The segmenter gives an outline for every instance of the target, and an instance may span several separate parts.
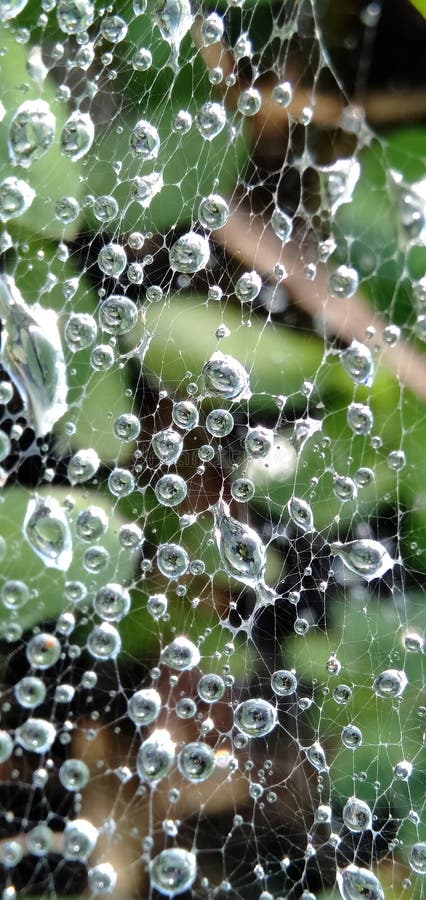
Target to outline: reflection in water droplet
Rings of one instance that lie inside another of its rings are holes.
[[[142,781],[155,782],[159,781],[168,775],[174,764],[175,756],[175,744],[172,740],[169,732],[164,729],[156,729],[152,733],[141,745],[138,752],[136,762],[136,767],[138,774]]]
[[[66,397],[67,391],[65,362],[57,322],[57,315],[53,310],[42,308],[38,303],[31,306],[26,305],[13,279],[6,275],[0,275],[0,314],[5,319],[1,339],[1,362],[27,405],[32,417],[32,423],[37,435],[42,436],[48,433],[67,410]]]
[[[368,900],[385,900],[385,895],[382,887],[379,881],[371,871],[352,864],[337,873],[337,882],[341,896],[345,900],[359,900],[359,898],[368,898]]]
[[[229,514],[229,510],[226,504],[221,503],[215,508],[216,538],[223,565],[228,574],[247,584],[255,584],[262,581],[266,563],[265,548],[259,536],[254,530],[232,518]]]
[[[330,544],[331,553],[340,557],[347,568],[354,573],[364,578],[368,581],[374,578],[379,578],[394,566],[394,562],[382,544],[376,541],[369,539],[361,539],[345,543],[335,542]]]
[[[151,886],[167,897],[171,898],[186,891],[191,887],[195,880],[197,871],[195,854],[176,847],[161,851],[152,861],[150,865],[150,872]]]
[[[64,512],[55,497],[45,497],[37,496],[29,501],[23,525],[24,536],[34,551],[47,567],[52,567],[65,571],[69,568],[72,558],[72,540],[70,527]]]

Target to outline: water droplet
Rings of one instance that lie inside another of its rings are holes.
[[[162,704],[160,694],[154,689],[142,689],[134,693],[128,702],[127,713],[130,719],[137,725],[147,725],[153,723],[158,717],[160,713]]]
[[[276,670],[271,677],[271,686],[275,694],[282,696],[288,696],[296,692],[297,686],[297,679],[293,672],[286,670]]]
[[[152,439],[152,448],[157,458],[161,462],[169,465],[176,463],[182,453],[183,443],[181,435],[177,432],[170,429],[155,433]],[[185,404],[184,400],[181,404],[177,404],[178,407],[189,406],[189,410],[182,409],[177,412],[178,419],[181,412],[182,420],[186,411],[188,415],[184,419],[189,424],[180,427],[195,427],[189,423],[192,413],[192,409],[195,413],[196,418],[195,425],[198,421],[198,413],[195,407],[191,404]],[[181,424],[180,421],[175,424]]]
[[[1,589],[1,599],[4,606],[9,609],[14,610],[18,610],[28,602],[30,595],[29,589],[25,583],[19,580],[11,579],[4,583]]]
[[[192,669],[198,665],[200,661],[200,654],[198,649],[195,644],[184,636],[179,636],[172,641],[169,645],[165,647],[161,654],[161,662],[171,668],[180,671],[186,671]]]
[[[110,42],[115,44],[123,41],[127,34],[128,28],[126,23],[119,15],[109,15],[102,20],[100,32],[103,37]]]
[[[237,706],[234,713],[234,724],[239,731],[248,738],[259,737],[263,737],[269,734],[275,727],[278,721],[277,710],[272,704],[260,698],[246,700]]]
[[[173,507],[181,503],[186,498],[187,492],[187,485],[183,478],[178,475],[171,474],[162,476],[157,483],[155,487],[155,494],[159,502],[164,506]]]
[[[237,281],[235,287],[235,293],[238,299],[242,302],[252,302],[259,295],[262,285],[262,280],[256,271],[252,271],[243,274]]]
[[[157,25],[164,40],[168,42],[172,51],[173,58],[176,64],[181,42],[192,26],[193,20],[189,0],[161,0],[156,5],[154,13],[154,20]]]
[[[94,124],[89,114],[76,111],[71,114],[61,131],[60,144],[61,151],[65,156],[74,161],[81,159],[89,150],[92,145],[94,138]]]
[[[149,596],[147,603],[147,609],[150,615],[156,620],[160,619],[167,611],[168,604],[167,598],[164,594],[155,594]]]
[[[125,250],[120,244],[110,243],[105,246],[99,251],[97,259],[98,265],[101,271],[106,275],[117,278],[121,274],[123,273],[127,265],[127,258]]]
[[[202,375],[205,391],[207,395],[220,397],[226,399],[238,399],[249,396],[249,386],[248,375],[246,371],[240,363],[232,357],[222,354],[219,350],[212,355],[209,361],[204,364],[202,371]]]
[[[50,750],[56,737],[56,731],[54,725],[50,722],[43,719],[34,718],[30,718],[15,730],[15,738],[19,745],[30,752],[39,753],[44,753]]]
[[[136,305],[133,301],[126,297],[113,294],[102,302],[99,311],[99,321],[101,328],[109,334],[118,335],[126,334],[134,328],[138,319],[138,310]]]
[[[141,427],[140,422],[137,416],[129,413],[125,413],[117,417],[114,424],[114,433],[117,438],[124,442],[128,442],[136,439],[139,435]]]
[[[209,261],[210,255],[210,249],[208,240],[204,237],[192,231],[186,234],[181,236],[172,246],[169,253],[169,260],[171,268],[176,271],[182,273],[194,273],[199,271],[205,267]]]
[[[248,117],[254,116],[261,109],[262,100],[260,92],[255,88],[251,87],[241,92],[237,102],[237,108],[240,113],[245,116]]]
[[[212,673],[210,674],[203,675],[198,683],[198,691],[200,698],[206,702],[211,703],[217,702],[223,697],[225,690],[225,684],[221,676]]]
[[[313,530],[313,514],[310,505],[302,499],[293,496],[288,503],[288,512],[293,522],[304,531],[309,532]]]
[[[4,22],[13,19],[23,11],[27,4],[28,0],[0,0],[0,22]]]
[[[67,472],[68,477],[71,484],[83,483],[93,478],[98,470],[100,463],[98,455],[92,448],[80,450],[73,455],[68,465]]]
[[[232,518],[229,514],[229,509],[225,503],[221,503],[216,507],[215,514],[216,529],[215,530],[217,543],[223,564],[228,574],[250,585],[262,581],[266,560],[265,548],[258,534],[249,527]]]
[[[6,221],[21,216],[29,209],[35,196],[35,193],[28,183],[13,176],[4,179],[0,184],[0,221]]]
[[[36,668],[44,670],[52,667],[59,659],[61,651],[61,646],[57,637],[49,633],[40,633],[32,637],[28,643],[26,649],[26,655],[29,663]]]
[[[330,277],[329,284],[331,293],[338,297],[350,298],[356,293],[358,286],[359,280],[357,271],[354,269],[345,265],[340,265]]]
[[[27,676],[16,683],[14,690],[15,697],[19,705],[20,705],[24,708],[35,708],[43,702],[46,696],[46,687],[44,683],[40,678],[33,676]]]
[[[231,484],[231,494],[234,500],[238,502],[246,502],[252,499],[255,493],[255,485],[249,478],[238,478]]]
[[[127,497],[132,494],[135,488],[135,480],[131,472],[126,469],[118,468],[113,469],[108,478],[108,485],[109,489],[114,496],[115,497]]]
[[[340,893],[343,900],[358,900],[362,897],[372,900],[385,900],[385,895],[382,887],[379,881],[371,871],[352,864],[342,870],[337,872],[337,882]]]
[[[352,689],[348,685],[344,684],[340,684],[336,686],[333,692],[333,698],[335,702],[339,705],[343,706],[350,702],[352,698]]]
[[[211,775],[215,766],[215,757],[214,752],[211,747],[204,743],[198,741],[187,744],[178,755],[177,761],[179,770],[184,777],[189,781],[195,783],[206,781]]]
[[[50,853],[53,846],[54,835],[50,828],[44,824],[40,824],[31,829],[27,834],[27,839],[28,849],[31,854],[37,857],[42,857]]]
[[[132,60],[132,64],[134,69],[138,71],[147,71],[151,67],[152,63],[152,56],[151,51],[147,48],[138,48],[133,55]]]
[[[226,111],[222,104],[215,102],[206,102],[200,109],[196,117],[196,125],[200,133],[205,140],[211,141],[222,132],[226,124]]]
[[[340,476],[336,475],[333,480],[333,490],[335,497],[343,502],[355,499],[357,496],[357,486],[351,478],[347,476]]]
[[[127,589],[116,583],[111,582],[100,588],[97,592],[93,602],[93,606],[96,613],[103,619],[110,622],[120,621],[127,615],[130,610],[131,602],[130,595]]]
[[[217,229],[225,225],[229,217],[229,208],[227,203],[220,195],[212,194],[201,200],[198,213],[200,223],[206,228],[212,230]]]
[[[7,731],[0,730],[0,763],[2,763],[9,759],[12,753],[13,749],[13,741],[10,735]]]
[[[168,775],[174,763],[175,755],[175,744],[172,740],[169,732],[164,729],[156,729],[152,733],[141,745],[137,754],[136,767],[138,775],[142,781],[157,782],[161,780]]]
[[[367,803],[354,797],[352,797],[344,806],[342,814],[343,822],[348,829],[355,834],[368,829],[371,829],[372,825],[372,813]]]
[[[131,150],[136,157],[142,161],[157,159],[160,147],[160,140],[159,135],[155,127],[147,121],[142,119],[138,121],[134,127],[129,141]]]
[[[268,456],[272,449],[274,444],[274,435],[272,430],[260,427],[256,427],[248,430],[244,443],[244,446],[248,457],[252,459],[261,459]]]
[[[59,770],[59,779],[64,788],[68,791],[73,792],[79,792],[88,784],[90,777],[90,770],[84,761],[79,759],[70,758],[63,763]]]
[[[42,157],[49,149],[53,141],[55,133],[55,117],[46,102],[42,100],[29,100],[21,104],[13,117],[10,128],[8,148],[11,163],[27,167],[34,161]]]
[[[224,30],[224,24],[222,18],[216,13],[211,13],[206,16],[201,25],[201,33],[205,47],[206,46],[219,42],[223,36]]]
[[[232,415],[229,411],[221,409],[216,409],[209,413],[206,418],[206,429],[213,437],[224,437],[230,434],[234,427],[234,420]]]
[[[107,622],[103,622],[98,626],[94,627],[87,637],[87,649],[92,656],[97,659],[104,660],[115,659],[118,655],[121,648],[121,639],[119,633],[116,628]]]
[[[160,545],[157,551],[157,564],[160,571],[164,576],[173,579],[179,578],[187,572],[189,567],[189,558],[185,549],[179,545],[172,543]]]
[[[406,463],[406,457],[404,451],[395,450],[388,453],[387,461],[389,468],[395,471],[401,471],[404,467]]]
[[[355,434],[364,435],[370,433],[373,427],[374,421],[373,413],[367,405],[359,403],[351,403],[348,408],[347,417],[348,425]]]
[[[277,207],[272,214],[271,221],[271,225],[277,237],[284,243],[288,241],[291,235],[293,225],[292,220],[284,211]]]
[[[373,690],[377,697],[384,698],[396,698],[402,696],[403,693],[408,683],[407,678],[404,672],[394,669],[388,669],[379,674],[374,681],[373,686]]]
[[[412,870],[419,874],[424,875],[426,874],[426,842],[418,842],[411,847],[409,855],[409,864]]]
[[[64,833],[64,858],[68,860],[85,862],[94,850],[96,846],[98,838],[98,832],[94,825],[87,820],[83,819],[74,819],[76,820],[66,822]]]
[[[23,525],[24,536],[34,551],[47,567],[53,567],[63,571],[68,569],[72,559],[72,540],[70,527],[63,510],[55,498],[37,496],[29,501]]]
[[[324,804],[320,804],[317,809],[315,815],[315,820],[317,823],[324,824],[331,822],[332,811],[330,806]]]
[[[374,365],[371,351],[366,346],[355,340],[354,340],[348,348],[341,353],[340,359],[345,370],[354,382],[360,384],[365,384],[369,386],[373,383],[374,371]]]
[[[376,541],[369,539],[361,539],[345,543],[335,542],[330,544],[331,553],[340,557],[347,568],[354,573],[364,578],[368,581],[374,578],[379,578],[394,566],[394,562],[382,544]]]
[[[94,16],[94,5],[88,0],[59,0],[57,7],[57,18],[60,29],[66,34],[81,34],[87,30],[93,22]]]
[[[272,98],[274,102],[281,106],[285,108],[289,106],[292,100],[293,94],[293,90],[291,85],[289,81],[285,81],[280,83],[275,86],[272,92]]]
[[[97,333],[97,325],[95,319],[89,314],[73,314],[67,320],[64,331],[64,335],[67,345],[72,352],[76,352],[80,350],[85,349],[90,346],[95,342]]]
[[[1,345],[1,363],[16,386],[31,414],[35,431],[38,436],[43,436],[48,433],[67,410],[66,399],[67,390],[66,379],[66,367],[57,322],[57,314],[52,310],[43,308],[37,303],[29,307],[25,303],[12,278],[6,275],[0,275],[0,312],[4,320]]]
[[[314,744],[305,750],[306,757],[313,766],[320,772],[328,772],[328,767],[326,761],[324,750],[319,742],[315,742]]]
[[[160,852],[152,861],[150,865],[150,872],[151,886],[156,889],[162,894],[170,898],[182,893],[190,888],[195,880],[197,871],[195,854],[179,848],[170,848]]]
[[[90,892],[95,895],[108,893],[112,893],[116,887],[117,879],[117,872],[110,863],[106,862],[107,863],[101,863],[89,869],[88,874],[88,884]]]
[[[408,781],[413,772],[413,768],[412,763],[406,760],[402,760],[393,767],[393,772],[396,778],[400,780]]]

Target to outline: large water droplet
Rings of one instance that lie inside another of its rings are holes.
[[[66,822],[64,834],[64,858],[69,860],[85,862],[94,850],[98,839],[98,832],[94,825],[87,820],[83,819],[74,819],[76,820]]]
[[[394,669],[388,669],[379,674],[374,681],[373,686],[373,690],[376,696],[386,699],[387,698],[393,699],[401,696],[403,693],[408,683],[407,678],[404,672]]]
[[[358,287],[359,280],[357,271],[354,269],[345,265],[340,265],[330,277],[329,284],[331,293],[338,297],[350,298],[354,295]]]
[[[38,436],[43,436],[51,430],[56,422],[67,410],[66,397],[67,391],[65,362],[57,322],[57,315],[53,310],[42,308],[38,303],[30,307],[26,305],[12,278],[6,275],[0,275],[0,312],[5,321],[1,338],[1,362],[19,391],[31,414],[34,428]]]
[[[382,887],[379,881],[371,871],[352,864],[337,873],[337,882],[340,893],[343,900],[360,900],[360,898],[368,898],[368,900],[385,900],[385,895]]]
[[[57,637],[52,634],[43,632],[33,636],[29,641],[26,648],[26,654],[28,661],[33,667],[46,670],[52,667],[59,660],[61,651],[61,645]]]
[[[55,133],[55,117],[46,102],[42,100],[29,100],[21,104],[14,115],[10,126],[9,141],[9,155],[12,163],[26,167],[46,153],[52,144]]]
[[[426,875],[426,842],[418,842],[412,846],[409,855],[409,864],[412,870],[417,873],[422,875]]]
[[[241,364],[234,358],[217,351],[212,356],[209,361],[204,364],[202,371],[202,376],[206,395],[221,397],[225,399],[238,399],[249,396],[249,385],[248,374]]]
[[[142,744],[137,755],[136,766],[139,777],[144,781],[153,782],[159,781],[168,775],[174,763],[175,755],[175,744],[172,740],[169,732],[164,729],[156,729],[152,733]]]
[[[97,258],[98,266],[103,273],[109,276],[117,278],[123,273],[127,265],[127,258],[125,250],[121,245],[114,243],[109,243],[100,250]]]
[[[204,743],[197,741],[196,742],[188,743],[178,755],[178,768],[182,775],[189,781],[195,783],[206,781],[211,775],[215,766],[215,757],[214,752],[211,747]]]
[[[183,443],[181,435],[172,429],[166,429],[166,430],[155,433],[152,439],[152,448],[157,458],[161,462],[169,465],[176,463],[180,456],[183,448]],[[193,408],[197,414],[198,421],[198,414],[194,406]]]
[[[294,673],[288,670],[276,670],[271,677],[271,686],[275,694],[279,696],[288,696],[295,693],[297,686],[297,679]]]
[[[251,271],[243,274],[237,281],[235,287],[235,293],[238,299],[242,302],[252,302],[259,295],[262,285],[262,281],[259,275],[256,271]]]
[[[214,230],[223,226],[227,221],[229,217],[229,208],[227,203],[220,195],[212,194],[201,200],[198,212],[200,222],[206,229]]]
[[[353,339],[351,344],[346,350],[342,351],[340,358],[343,366],[348,374],[355,383],[371,386],[374,375],[374,364],[371,352],[368,347]]]
[[[207,46],[220,41],[224,32],[224,24],[222,18],[215,12],[206,16],[201,25],[201,34],[205,45]]]
[[[172,543],[160,545],[157,552],[157,562],[160,572],[166,577],[173,579],[178,578],[187,573],[189,566],[189,558],[185,549],[179,545]]]
[[[79,792],[88,784],[90,777],[90,770],[83,760],[71,758],[65,761],[61,766],[59,770],[59,779],[64,788],[71,792]]]
[[[136,157],[142,161],[149,161],[157,158],[160,147],[160,139],[156,128],[146,120],[140,119],[134,127],[129,140],[131,150]]]
[[[178,475],[171,474],[162,476],[157,483],[155,487],[155,494],[159,502],[164,506],[173,507],[181,503],[186,498],[187,492],[187,485],[183,478]]]
[[[351,403],[348,408],[347,415],[347,422],[354,434],[364,435],[370,433],[373,427],[374,419],[372,411],[366,404],[358,403]]]
[[[158,717],[160,713],[162,704],[160,695],[155,689],[145,688],[134,693],[128,702],[127,712],[130,719],[137,725],[147,725],[153,723]]]
[[[192,669],[200,663],[200,653],[196,645],[184,636],[178,636],[169,645],[165,647],[161,654],[161,662],[169,667],[179,671],[186,671]]]
[[[119,584],[111,582],[100,588],[97,592],[93,602],[93,606],[96,613],[103,619],[109,622],[121,621],[130,611],[131,601],[129,591]]]
[[[156,889],[162,894],[170,898],[182,893],[190,888],[195,880],[197,871],[195,854],[179,848],[171,848],[162,851],[154,858],[150,865],[150,870],[151,886]]]
[[[310,505],[302,499],[293,496],[288,503],[288,508],[289,514],[293,522],[304,531],[308,532],[313,530],[313,514]]]
[[[372,814],[370,808],[367,803],[354,797],[352,797],[344,806],[342,814],[343,822],[348,829],[355,834],[363,831],[372,827]]]
[[[57,18],[60,29],[66,34],[80,34],[84,32],[89,28],[93,21],[94,15],[94,5],[88,0],[59,0],[57,7]]]
[[[172,269],[181,273],[194,273],[202,269],[207,265],[210,255],[210,249],[208,240],[203,236],[191,231],[179,238],[170,249],[169,256],[170,265]]]
[[[394,563],[386,549],[379,542],[369,539],[361,539],[345,543],[335,542],[330,544],[331,553],[340,557],[347,568],[354,573],[364,578],[368,581],[374,578],[379,578],[393,567]]]
[[[126,297],[113,294],[102,302],[99,311],[99,320],[101,328],[109,334],[118,335],[126,334],[136,325],[138,317],[138,310],[136,305],[133,301]]]
[[[161,0],[156,5],[154,13],[154,20],[158,27],[164,40],[168,42],[171,48],[172,56],[172,60],[176,67],[181,43],[183,39],[192,26],[193,20],[189,0]]]
[[[239,731],[248,738],[259,737],[263,737],[269,734],[275,727],[278,721],[277,710],[272,704],[260,698],[246,700],[237,706],[234,713],[234,724]]]
[[[71,160],[76,161],[83,157],[88,151],[92,145],[94,137],[94,124],[89,114],[76,111],[70,115],[61,132],[60,142],[61,152]]]
[[[310,763],[320,772],[328,772],[328,767],[326,763],[326,759],[324,750],[321,744],[317,741],[305,750],[306,756]]]
[[[222,132],[226,124],[226,111],[222,104],[215,102],[206,102],[200,109],[196,118],[196,124],[200,133],[205,140],[211,141]]]
[[[22,10],[26,7],[28,0],[0,0],[0,22],[4,22],[12,19],[19,15]]]
[[[28,183],[13,176],[4,179],[0,184],[0,221],[6,221],[21,216],[29,209],[35,196],[35,193]]]
[[[50,722],[43,719],[34,718],[30,718],[16,729],[15,736],[17,743],[26,750],[36,753],[44,753],[50,750],[56,737],[56,731],[54,725]]]
[[[24,536],[34,551],[47,567],[52,567],[65,571],[69,568],[72,558],[72,540],[70,527],[63,509],[54,497],[45,497],[37,496],[29,501],[23,527]]]
[[[219,503],[215,510],[216,538],[222,561],[228,574],[250,585],[262,581],[266,563],[266,556],[264,546],[256,531],[232,518],[229,514],[229,509],[225,503]]]

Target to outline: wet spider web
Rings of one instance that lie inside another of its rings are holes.
[[[108,6],[89,0],[1,0],[0,211],[1,420],[0,609],[2,680],[0,747],[1,897],[227,898],[237,900],[421,898],[426,864],[425,799],[424,596],[426,549],[424,476],[426,303],[424,134],[415,111],[408,124],[389,127],[388,94],[368,90],[380,39],[392,19],[378,3],[265,2],[195,4],[190,0],[136,0]],[[425,36],[421,17],[407,5],[404,14],[413,34]],[[418,96],[404,91],[398,109]]]

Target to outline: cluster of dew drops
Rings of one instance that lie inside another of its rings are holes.
[[[0,384],[1,402],[7,406],[16,388],[37,439],[46,435],[66,412],[67,372],[63,344],[74,353],[91,347],[91,370],[103,374],[117,362],[117,339],[130,333],[140,318],[136,303],[118,290],[101,299],[97,315],[69,313],[61,336],[56,314],[38,303],[26,302],[12,276],[2,275],[0,286],[0,309],[2,320],[2,365],[10,380]],[[175,770],[192,785],[212,778],[220,760],[202,730],[200,739],[178,746],[170,729],[156,726],[164,703],[155,684],[163,667],[178,676],[201,665],[200,648],[183,633],[163,647],[152,686],[136,690],[128,701],[127,714],[140,739],[135,774],[150,791]],[[77,621],[73,611],[60,614],[54,634],[35,630],[25,649],[31,672],[14,686],[14,700],[29,716],[13,731],[0,731],[0,761],[5,764],[17,747],[44,759],[58,737],[54,722],[36,715],[47,694],[42,674],[57,664]],[[55,116],[45,99],[24,100],[10,120],[8,158],[19,174],[0,181],[0,219],[7,224],[31,208],[36,193],[24,175],[50,149],[56,134]],[[213,507],[214,536],[224,573],[255,592],[258,606],[273,604],[276,596],[265,580],[267,548],[256,531],[232,517],[228,504],[221,497]],[[42,566],[66,574],[72,561],[75,541],[68,510],[53,494],[31,495],[22,525],[24,538]],[[187,497],[188,483],[171,469],[182,454],[185,436],[199,425],[200,413],[198,398],[175,401],[169,426],[152,435],[152,450],[164,472],[155,484],[156,501],[165,507],[179,507]],[[199,398],[210,397],[224,403],[207,414],[205,428],[212,439],[228,437],[235,425],[229,406],[250,397],[250,374],[240,361],[218,350],[203,364]],[[81,688],[91,690],[96,685],[96,662],[116,661],[122,647],[118,624],[131,611],[131,590],[117,582],[107,582],[96,591],[92,608],[99,621],[88,633],[86,649],[94,661],[94,669],[84,673]],[[268,737],[279,725],[279,699],[295,694],[298,682],[295,672],[279,669],[271,675],[271,700],[256,695],[233,705],[234,755],[228,755],[229,773],[238,763],[238,752],[256,739]],[[198,212],[202,232],[191,230],[177,238],[168,249],[170,270],[189,277],[207,268],[211,252],[209,234],[227,223],[231,211],[225,197],[212,193],[201,200]],[[174,843],[147,861],[151,886],[168,898],[190,889],[199,877],[196,848],[182,846],[177,826],[169,831]],[[90,864],[100,833],[87,818],[68,819],[63,834],[63,858],[86,863],[91,893],[110,893],[116,890],[117,874],[110,863]],[[58,0],[57,4],[43,3],[44,17],[53,10],[65,39],[75,39],[71,65],[87,71],[98,47],[88,36],[96,16],[91,0]],[[330,550],[352,574],[369,582],[391,570],[395,562],[380,542],[365,538],[330,544]],[[170,60],[178,72],[179,49],[194,20],[189,0],[163,0],[154,7],[155,24],[170,47]],[[90,113],[76,109],[68,118],[60,134],[61,153],[73,162],[85,157],[97,137]],[[54,835],[44,822],[20,838],[2,841],[1,862],[11,873],[26,852],[42,857],[51,851]],[[212,100],[200,107],[194,123],[189,112],[181,110],[174,123],[175,132],[185,134],[194,126],[208,143],[226,128],[227,114],[224,104]],[[371,870],[351,864],[338,871],[337,882],[343,900],[364,896],[377,900],[385,896],[379,880]],[[185,547],[176,542],[159,545],[155,560],[159,573],[175,585],[183,575],[202,571],[202,561],[192,562]],[[116,241],[103,246],[96,257],[100,271],[110,279],[124,274],[134,286],[143,283],[143,265],[128,262],[124,247]],[[372,385],[375,359],[367,346],[355,341],[339,354],[341,363],[354,384]],[[23,575],[2,582],[1,603],[12,613],[7,640],[20,640],[19,611],[32,599]],[[152,123],[141,118],[129,134],[129,152],[141,163],[158,159],[161,137]],[[93,503],[78,514],[74,528],[78,539],[92,545],[105,534],[109,522],[104,510]],[[90,483],[96,477],[102,461],[92,447],[73,453],[66,473],[71,486]],[[248,428],[244,446],[248,461],[273,459],[275,435],[268,427]],[[372,811],[364,801],[351,796],[343,808],[343,824],[356,836],[374,828]],[[372,690],[386,702],[401,697],[408,683],[404,671],[389,668],[377,674]],[[231,683],[228,676],[209,672],[198,677],[197,695],[213,711]],[[71,758],[61,764],[58,777],[65,791],[80,792],[89,782],[90,772],[84,760]],[[288,517],[303,535],[315,532],[314,516],[308,502],[293,495],[288,504]],[[135,178],[130,190],[143,211],[162,187],[161,172]],[[336,297],[352,297],[358,286],[357,270],[341,264],[330,277],[330,289]],[[354,478],[335,476],[334,492],[341,501],[351,499],[374,477],[370,469],[360,469]],[[123,17],[112,12],[101,19],[99,38],[113,48],[125,38],[128,26]],[[138,488],[131,470],[116,466],[108,476],[108,489],[114,498],[128,497]],[[374,417],[367,403],[351,403],[346,417],[354,435],[370,434]],[[234,294],[244,304],[257,300],[263,279],[254,271],[239,276]],[[128,412],[115,419],[114,434],[124,443],[138,440],[141,422]],[[201,34],[205,47],[223,39],[224,25],[219,13],[208,13],[202,19]],[[120,526],[119,546],[137,554],[145,537],[137,522]],[[254,86],[239,93],[238,113],[249,118],[258,112],[263,99]],[[112,195],[93,200],[93,211],[100,224],[114,220],[120,210]],[[65,195],[56,204],[56,218],[66,225],[77,219],[80,209],[77,199]],[[283,244],[292,234],[291,218],[276,205],[270,225]],[[307,763],[321,774],[330,770],[320,741],[304,749]],[[236,503],[249,502],[256,488],[250,477],[235,478],[231,495]],[[28,0],[0,0],[0,21],[10,23],[24,9]],[[294,447],[300,450],[319,424],[308,418],[296,422]],[[413,872],[426,874],[426,843],[412,845],[408,859]],[[167,594],[148,596],[147,611],[158,623],[167,612]],[[88,593],[83,582],[66,581],[65,594],[72,610]],[[353,751],[363,743],[360,728],[350,724],[343,729],[342,744]],[[329,193],[335,205],[346,190],[343,168],[329,179]],[[145,71],[153,64],[149,48],[137,48],[133,60],[134,70]],[[291,102],[291,85],[286,81],[274,88],[274,102],[285,107]],[[70,684],[60,684],[55,688],[55,704],[71,703],[76,689]],[[17,424],[10,435],[0,433],[1,460],[6,460],[20,429]],[[90,545],[84,557],[88,573],[101,565],[99,548]],[[185,697],[177,711],[182,718],[195,715],[197,702]],[[395,768],[395,777],[408,780],[413,765],[404,759]],[[332,809],[323,803],[316,811],[316,822],[331,823]],[[407,636],[407,651],[422,651],[422,639],[414,633]],[[34,773],[34,783],[42,788],[50,775],[42,764]],[[404,453],[395,450],[388,462],[396,471],[404,465]],[[147,301],[161,301],[162,288],[151,285],[146,291]],[[208,463],[214,454],[210,443],[199,449],[200,462]],[[128,241],[137,251],[144,237],[135,231]],[[251,783],[250,794],[254,802],[262,796],[262,787]],[[335,693],[336,703],[348,702],[344,684]],[[134,15],[145,15],[144,0],[134,0]],[[240,57],[251,54],[244,34],[240,39]],[[397,328],[388,327],[388,344],[398,340]],[[12,238],[4,231],[1,250],[8,250]],[[47,361],[44,370],[37,365],[41,346]],[[70,301],[77,287],[69,281],[66,299]],[[209,297],[220,301],[220,289],[212,287]],[[338,659],[330,659],[330,669],[339,670]],[[264,889],[258,898],[272,900],[272,895]],[[324,258],[334,249],[329,245],[322,248]],[[302,618],[297,626],[302,634],[307,624]],[[99,329],[106,343],[97,343]],[[3,896],[14,897],[12,886]]]

